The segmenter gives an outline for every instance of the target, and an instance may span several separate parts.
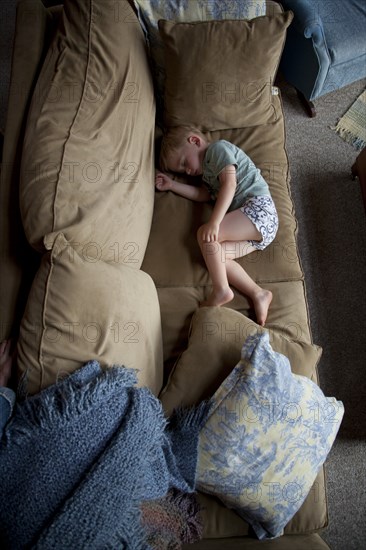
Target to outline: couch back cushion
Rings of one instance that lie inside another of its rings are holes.
[[[187,348],[176,363],[160,396],[166,414],[171,415],[174,409],[180,406],[192,406],[198,404],[201,400],[210,398],[230,373],[240,358],[241,348],[246,339],[254,335],[268,334],[274,350],[288,357],[293,373],[311,378],[321,355],[321,351],[319,347],[301,340],[290,339],[283,336],[278,331],[263,328],[239,312],[226,307],[207,307],[198,309],[192,317]],[[192,379],[196,381],[192,387]]]
[[[258,17],[248,21],[242,20],[210,21],[179,23],[166,20],[159,20],[159,28],[165,47],[166,79],[164,101],[164,120],[166,126],[191,125],[205,131],[247,127],[274,122],[278,117],[278,105],[272,100],[277,91],[273,86],[286,36],[286,30],[293,18],[292,11],[271,16]]]
[[[156,2],[149,0],[132,0],[136,8],[139,19],[145,34],[153,74],[157,104],[157,121],[159,126],[163,126],[163,103],[166,74],[166,63],[163,39],[160,35],[158,25],[159,20],[164,19],[179,22],[194,22],[216,20],[235,20],[252,19],[266,14],[266,0],[238,0],[227,2],[220,0],[167,0]]]
[[[139,385],[148,387],[156,394],[161,390],[163,363],[160,312],[156,289],[149,275],[140,270],[133,269],[125,265],[103,262],[78,253],[60,232],[51,250],[43,255],[41,264],[33,283],[21,325],[18,343],[18,374],[23,380],[22,387],[27,394],[34,394],[53,384],[60,378],[76,370],[89,360],[96,359],[103,366],[119,365],[136,369]]]
[[[50,250],[58,233],[62,232],[80,254],[85,247],[94,248],[95,258],[120,263],[128,263],[129,267],[140,268],[149,234],[152,215],[154,186],[153,144],[155,113],[155,104],[150,73],[145,50],[144,38],[136,16],[127,0],[117,3],[113,0],[88,0],[75,2],[66,0],[59,24],[43,65],[32,100],[27,124],[21,168],[20,207],[26,235],[30,243],[39,251]]]

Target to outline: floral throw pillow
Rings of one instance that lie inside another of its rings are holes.
[[[337,434],[344,412],[343,404],[335,399],[326,397],[317,385],[308,378],[292,373],[288,359],[270,347],[268,332],[250,337],[244,343],[240,361],[212,398],[213,404],[208,418],[200,433],[197,485],[198,490],[214,495],[222,500],[228,507],[232,508],[252,526],[259,539],[273,538],[281,535],[285,526],[301,506],[311,488],[319,470],[326,459]]]

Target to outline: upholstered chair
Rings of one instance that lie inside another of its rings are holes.
[[[281,71],[287,81],[297,89],[299,96],[303,101],[310,116],[315,116],[315,109],[313,101],[322,96],[360,79],[366,76],[366,0],[280,0],[284,8],[294,11],[294,20],[289,28],[280,66]]]

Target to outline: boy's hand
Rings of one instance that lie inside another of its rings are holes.
[[[218,240],[219,229],[220,225],[219,224],[215,222],[210,221],[208,222],[202,226],[202,240],[205,242],[213,242]]]
[[[173,185],[171,178],[162,172],[156,171],[155,184],[156,188],[160,191],[167,191],[172,189]]]

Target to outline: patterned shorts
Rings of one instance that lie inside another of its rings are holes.
[[[278,215],[273,201],[270,196],[256,196],[248,198],[240,209],[252,222],[261,234],[263,239],[260,241],[251,240],[249,241],[257,250],[262,250],[268,246],[275,238],[278,228]]]

